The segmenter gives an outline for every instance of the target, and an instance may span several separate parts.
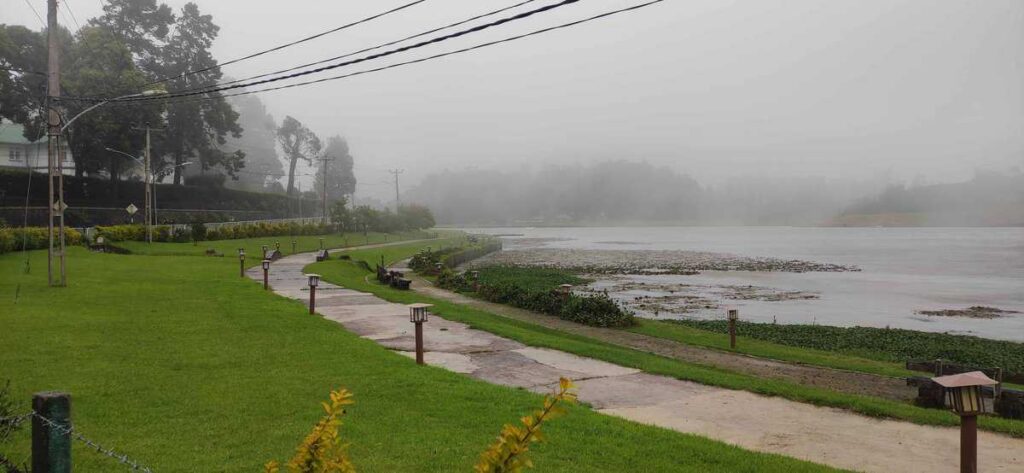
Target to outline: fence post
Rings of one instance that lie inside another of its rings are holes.
[[[70,395],[66,393],[54,392],[43,392],[34,394],[32,403],[33,409],[36,414],[33,418],[32,427],[32,472],[37,473],[71,473],[71,442],[70,433],[67,429],[71,428],[70,411]],[[46,418],[57,426],[64,427],[64,429],[56,428],[39,417]]]

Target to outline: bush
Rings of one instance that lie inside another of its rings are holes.
[[[202,232],[202,241],[209,241],[274,236],[301,235],[320,235],[328,233],[332,228],[321,224],[275,223],[260,222],[253,224],[226,225],[215,228],[206,228],[204,224],[194,224],[188,229],[182,227],[174,228],[164,225],[153,227],[153,241],[164,242],[187,242],[194,238],[198,235],[197,231]],[[136,224],[131,225],[96,226],[97,234],[112,242],[121,241],[145,241],[146,237],[145,225]],[[196,225],[200,225],[202,230],[198,230]]]
[[[207,229],[204,223],[200,222],[196,222],[191,224],[191,235],[192,241],[197,242],[206,240],[207,235]]]
[[[556,269],[495,266],[481,269],[478,281],[471,281],[463,274],[457,274],[445,267],[438,276],[437,283],[440,287],[461,292],[475,291],[478,297],[488,301],[512,306],[528,310],[557,316],[563,319],[591,326],[606,327],[626,327],[635,324],[633,313],[622,308],[605,294],[591,295],[563,294],[556,289],[562,284],[581,284],[586,280]]]
[[[22,227],[18,228],[0,228],[0,253],[3,253],[21,250],[24,243],[26,249],[30,250],[48,248],[49,244],[48,228],[44,227]],[[72,228],[65,228],[65,244],[69,246],[80,245],[83,243],[83,238],[80,232]]]

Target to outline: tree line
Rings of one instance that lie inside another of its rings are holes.
[[[189,184],[222,185],[226,179],[240,182],[243,189],[297,194],[297,164],[317,165],[315,192],[323,192],[323,159],[329,159],[326,179],[329,200],[354,193],[353,158],[344,139],[337,135],[323,141],[296,118],[288,116],[278,125],[256,96],[226,97],[215,91],[202,96],[205,100],[152,100],[141,103],[104,105],[82,116],[68,127],[63,141],[73,157],[75,176],[103,176],[115,182],[126,177],[137,165],[131,158],[106,150],[110,148],[139,157],[145,146],[145,126],[159,131],[151,133],[152,172],[159,182],[166,178],[174,184],[185,183],[184,165],[190,163],[205,175],[189,177]],[[62,27],[58,33],[61,62],[61,109],[66,119],[77,115],[95,102],[73,100],[77,97],[118,97],[153,90],[172,91],[213,86],[225,78],[210,50],[220,27],[193,2],[176,11],[156,0],[107,0],[100,16],[90,19],[75,34]],[[23,125],[25,138],[34,142],[46,133],[46,76],[37,72],[46,71],[48,33],[17,25],[0,25],[0,120]],[[283,167],[276,148],[282,149],[287,170]],[[286,188],[277,182],[286,177]]]

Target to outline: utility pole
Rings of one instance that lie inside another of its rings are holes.
[[[325,226],[327,223],[327,211],[328,167],[328,163],[334,159],[334,157],[324,156],[319,159],[323,162],[322,179],[322,222]]]
[[[395,188],[396,194],[396,198],[395,211],[397,215],[400,205],[399,180],[399,174],[403,173],[405,169],[392,169],[388,171],[388,172],[394,175]]]
[[[152,243],[152,226],[156,224],[154,211],[153,178],[151,171],[152,167],[151,160],[151,131],[164,131],[164,129],[153,129],[147,121],[145,128],[134,128],[136,131],[146,131],[146,148],[144,158],[145,201],[144,206],[144,218],[146,227],[147,243]]]
[[[64,211],[66,207],[63,197],[63,160],[59,140],[61,129],[61,120],[56,108],[56,102],[60,94],[60,72],[57,16],[58,12],[57,0],[48,0],[48,85],[47,92],[48,124],[48,205],[49,209],[48,238],[48,280],[50,286],[66,286]],[[54,273],[55,256],[57,260],[59,278]]]

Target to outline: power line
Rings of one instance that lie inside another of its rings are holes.
[[[70,15],[76,26],[80,31],[81,27],[81,26],[78,21],[70,5],[70,4],[69,0],[65,0],[62,4],[63,4],[65,8]]]
[[[412,39],[430,34],[447,29],[462,25],[466,23],[507,11],[535,1],[537,0],[526,0],[518,3],[452,23],[426,31],[388,42],[365,48],[337,56],[276,71],[219,83],[212,86],[199,86],[181,90],[180,92],[213,88],[252,80],[274,75],[281,74],[308,67],[326,63],[400,43]]]
[[[46,23],[42,18],[38,11],[36,9],[32,4],[30,0],[25,0],[25,2],[33,12],[37,18],[40,22],[44,30],[46,27]]]
[[[236,84],[193,92],[173,92],[166,94],[124,99],[119,101],[134,101],[163,100],[218,92],[268,83],[300,77],[363,62],[396,54],[456,38],[522,19],[581,1],[582,0],[563,0],[557,3],[551,4],[514,15],[438,37],[375,54],[352,60],[286,75],[243,84]]]
[[[203,68],[186,72],[180,75],[167,77],[145,84],[147,86],[162,83],[174,79],[183,78],[187,76],[204,72],[253,58],[305,42],[361,24],[368,22],[413,6],[427,0],[416,0],[411,2],[389,10],[346,24],[309,36],[287,43],[218,64]]]
[[[652,0],[639,4],[610,11],[578,20],[540,29],[527,33],[508,37],[430,56],[351,73],[308,81],[229,94],[216,97],[202,97],[175,101],[179,103],[194,101],[208,100],[246,95],[287,89],[347,78],[429,61],[518,40],[562,29],[568,28],[611,16],[636,10],[660,3],[666,0]],[[97,98],[85,97],[62,97],[62,100],[95,101]],[[113,105],[122,104],[128,105],[132,102],[124,101],[112,101]]]

